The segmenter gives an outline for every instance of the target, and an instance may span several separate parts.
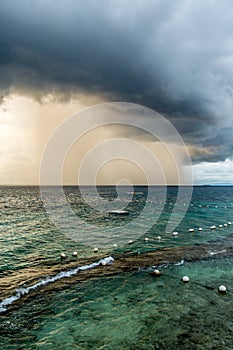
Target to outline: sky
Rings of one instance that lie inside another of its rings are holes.
[[[0,184],[37,184],[43,150],[55,129],[71,115],[88,107],[107,102],[129,102],[148,107],[162,114],[175,127],[182,137],[189,151],[193,164],[194,184],[233,184],[233,67],[233,2],[229,0],[134,0],[87,0],[83,1],[69,0],[17,0],[0,0],[0,145],[1,163]],[[64,172],[64,183],[76,182],[76,170],[85,154],[95,144],[119,135],[119,130],[99,128],[72,150],[74,155],[68,155]],[[121,169],[119,176],[128,176],[137,184],[144,178],[132,163],[124,164],[122,160],[109,166],[98,175],[100,184],[117,181],[116,171]],[[145,135],[134,128],[125,130],[121,128],[120,133],[153,148]],[[70,169],[76,158],[75,169]],[[155,121],[151,117],[151,125]],[[160,153],[159,145],[156,152]]]

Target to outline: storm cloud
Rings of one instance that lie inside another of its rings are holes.
[[[49,93],[64,99],[68,99],[75,94],[86,92],[105,96],[109,101],[122,101],[138,103],[152,108],[166,116],[176,127],[190,147],[194,161],[209,161],[214,162],[232,157],[233,150],[233,3],[229,0],[218,1],[214,0],[194,1],[150,0],[140,1],[120,0],[82,1],[68,0],[64,1],[42,0],[31,1],[27,0],[2,0],[0,4],[0,21],[1,25],[0,44],[0,101],[14,91],[32,96],[38,99]]]

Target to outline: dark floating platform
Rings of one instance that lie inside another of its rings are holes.
[[[116,215],[129,215],[129,211],[123,210],[113,210],[109,212],[109,214]]]
[[[39,294],[54,290],[58,290],[69,287],[69,285],[89,279],[115,275],[126,272],[131,272],[150,267],[155,267],[166,264],[171,264],[179,262],[183,260],[187,262],[192,262],[207,259],[216,259],[228,256],[233,256],[233,235],[229,235],[224,241],[219,241],[206,244],[199,244],[191,246],[185,246],[159,249],[142,253],[129,251],[121,254],[117,253],[112,254],[114,261],[112,264],[100,265],[94,268],[80,271],[76,274],[69,277],[60,279],[31,291],[15,302],[7,307],[8,310],[12,310],[25,300]],[[67,259],[63,261],[59,260],[45,260],[40,259],[32,261],[32,266],[15,271],[7,271],[1,272],[0,285],[0,289],[1,301],[15,294],[16,289],[23,287],[28,287],[49,276],[51,277],[63,271],[68,271],[79,266],[89,265],[107,256],[98,254],[98,258],[96,255],[87,259]]]

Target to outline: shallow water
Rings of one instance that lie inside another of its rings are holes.
[[[75,284],[64,290],[37,294],[33,299],[24,301],[19,307],[1,316],[1,332],[0,341],[4,350],[13,349],[226,349],[233,349],[233,272],[232,267],[233,257],[216,257],[212,259],[177,265],[172,264],[161,268],[162,276],[158,278],[151,277],[149,270],[121,274],[113,277],[104,277]],[[68,239],[49,221],[43,208],[37,188],[1,188],[1,219],[0,223],[1,257],[0,266],[2,273],[12,270],[19,271],[23,268],[33,266],[36,258],[58,260],[61,250],[71,254],[73,250],[77,250],[77,243]],[[222,224],[233,220],[233,187],[196,187],[187,214],[178,228],[179,235],[176,239],[169,233],[163,233],[172,206],[175,202],[176,188],[169,188],[166,204],[158,222],[145,234],[150,240],[146,244],[141,236],[130,246],[130,250],[141,252],[162,247],[200,244],[217,240],[223,242],[225,237],[233,233],[233,225],[212,231],[209,226]],[[119,218],[103,218],[93,210],[91,219],[85,206],[75,194],[75,188],[69,187],[65,190],[77,214],[81,211],[80,215],[87,216],[87,220],[95,220],[101,225],[111,225],[111,219],[114,225],[119,225]],[[146,191],[142,187],[135,196],[133,201],[128,208],[133,215],[141,210],[146,198]],[[82,246],[78,245],[80,257],[93,255],[93,247]],[[102,194],[107,198],[116,196],[113,188],[101,188]],[[220,295],[217,290],[220,284],[226,285],[228,290],[227,295]],[[203,227],[203,232],[187,233],[190,227],[196,228]],[[184,284],[180,278],[185,275],[190,276],[190,283]],[[128,246],[114,250],[119,251],[129,250]],[[161,242],[156,239],[157,235],[162,237]],[[93,195],[93,201],[99,200]]]
[[[2,318],[2,332],[6,332],[0,338],[6,349],[26,349],[30,348],[43,349],[150,349],[231,349],[233,337],[233,313],[232,300],[233,294],[232,283],[233,273],[232,268],[233,258],[207,261],[168,267],[160,270],[166,275],[156,278],[152,277],[147,271],[142,271],[132,274],[125,274],[112,278],[104,278],[75,285],[67,290],[40,296],[24,305],[16,312]],[[228,287],[228,294],[220,295],[217,291],[217,287],[223,283]],[[191,278],[189,284],[184,284],[181,280],[182,275],[187,275]],[[216,289],[206,289],[205,285]]]

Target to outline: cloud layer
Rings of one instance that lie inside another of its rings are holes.
[[[82,1],[25,0],[1,0],[0,7],[1,36],[0,41],[0,101],[13,90],[39,98],[44,94],[53,93],[60,98],[68,98],[76,93],[83,92],[105,96],[110,100],[133,102],[148,106],[160,112],[169,118],[190,146],[194,160],[217,162],[233,156],[233,25],[233,4],[231,0],[216,1],[156,0],[137,1],[123,0]]]

